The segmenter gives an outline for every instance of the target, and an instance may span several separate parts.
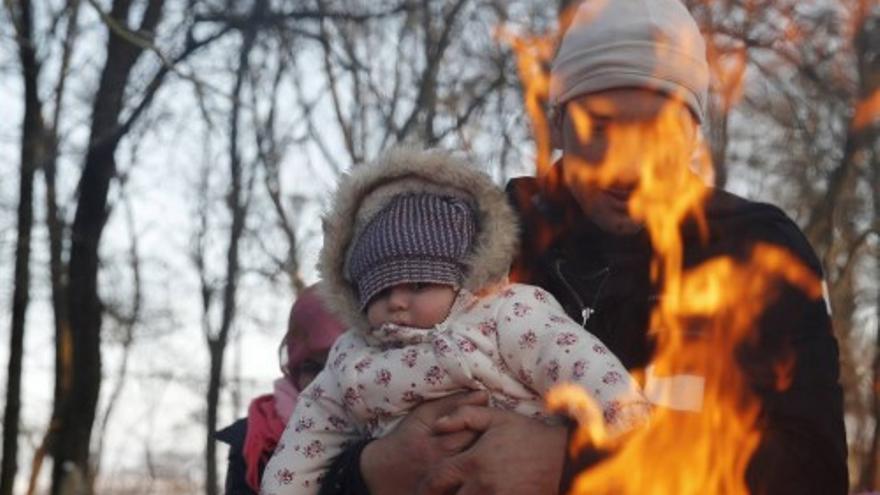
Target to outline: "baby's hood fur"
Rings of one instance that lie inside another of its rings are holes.
[[[462,287],[475,293],[486,287],[504,281],[517,249],[518,233],[517,219],[503,191],[486,175],[462,159],[440,150],[423,151],[407,148],[400,148],[391,151],[371,163],[356,167],[341,177],[330,211],[324,216],[324,242],[317,266],[323,281],[321,285],[324,298],[329,308],[347,324],[362,329],[368,326],[365,314],[361,311],[354,285],[344,278],[346,263],[353,239],[394,196],[404,193],[430,193],[455,196],[468,201],[476,213],[478,233],[471,253],[465,261],[467,269]]]

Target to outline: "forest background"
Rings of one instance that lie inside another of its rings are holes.
[[[546,70],[560,16],[573,1],[491,0],[4,0],[0,14],[0,349],[4,423],[0,493],[219,493],[226,451],[211,439],[213,431],[245,413],[249,399],[269,391],[278,370],[276,352],[295,293],[316,279],[314,261],[321,242],[319,217],[337,176],[400,141],[461,150],[499,181],[535,171],[536,147],[526,102],[540,115],[543,94],[523,82]],[[876,0],[686,0],[707,38],[712,72],[711,113],[703,128],[715,167],[714,184],[747,197],[777,203],[799,223],[824,262],[841,357],[853,491],[880,490],[880,255],[880,3]]]

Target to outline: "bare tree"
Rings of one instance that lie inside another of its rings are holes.
[[[300,241],[295,222],[295,211],[291,212],[285,203],[282,189],[281,172],[281,163],[292,141],[304,142],[302,138],[293,138],[280,133],[277,127],[277,110],[282,104],[279,100],[279,90],[289,67],[282,52],[275,53],[281,53],[281,57],[265,54],[279,60],[274,70],[266,99],[271,102],[267,114],[262,118],[258,111],[258,92],[251,91],[251,104],[253,119],[253,133],[258,162],[262,170],[264,187],[275,214],[276,224],[286,242],[283,259],[273,258],[276,270],[285,274],[292,290],[297,293],[304,288],[305,284],[302,277],[298,252]],[[259,84],[259,77],[251,73],[251,85],[256,88]],[[264,47],[264,51],[274,51],[272,46]]]
[[[58,131],[63,111],[66,91],[70,58],[77,38],[79,5],[79,0],[68,0],[60,12],[53,26],[60,24],[63,17],[66,21],[64,33],[61,37],[61,57],[52,98],[54,110],[49,122],[42,122],[42,138],[39,168],[44,174],[46,185],[47,226],[49,231],[51,260],[50,265],[53,306],[55,310],[56,374],[54,398],[61,397],[61,388],[67,383],[65,370],[67,347],[64,343],[69,341],[69,330],[62,307],[63,281],[61,257],[62,229],[59,210],[56,198],[55,169],[58,158]],[[36,450],[31,466],[31,473],[28,490],[29,494],[34,492],[37,478],[48,449],[48,443],[52,430],[51,425]],[[39,104],[39,112],[42,113],[44,104],[37,92],[30,104]]]
[[[859,482],[860,488],[869,489],[880,486],[880,445],[880,391],[877,386],[880,382],[880,285],[875,290],[875,296],[874,300],[876,324],[873,361],[871,369],[871,414],[873,418],[873,427],[870,433],[870,440],[869,447]],[[880,226],[880,145],[874,148],[871,170],[871,181],[874,185],[873,192],[874,196],[873,209],[874,224]],[[876,279],[880,279],[880,251],[880,227],[875,234],[875,240],[873,248],[873,256],[875,260],[875,267]]]
[[[56,324],[61,334],[59,341],[59,379],[51,438],[48,444],[54,460],[52,493],[60,493],[68,475],[85,480],[87,488],[91,486],[93,474],[90,465],[90,441],[101,380],[101,325],[103,309],[98,290],[99,245],[110,212],[107,199],[110,185],[117,173],[115,154],[119,144],[149,107],[167,76],[199,49],[225,34],[223,29],[197,39],[190,25],[186,31],[186,42],[176,55],[169,57],[160,52],[154,43],[154,37],[162,16],[164,0],[148,2],[136,28],[128,27],[133,5],[132,0],[114,0],[109,12],[102,12],[99,5],[93,3],[108,30],[107,54],[92,103],[89,140],[78,188],[78,199],[70,232],[69,260],[63,262],[58,232],[62,230],[57,212],[52,213],[56,201],[49,195],[53,287],[60,284],[64,292],[56,300]],[[133,69],[146,52],[155,55],[161,60],[158,69],[147,79],[138,98],[127,99]],[[47,181],[51,187],[55,177],[47,172]]]
[[[61,118],[70,58],[77,36],[78,0],[69,0],[56,15],[48,36],[35,34],[32,6],[29,2],[7,3],[14,26],[17,31],[25,85],[25,120],[22,130],[22,154],[29,156],[28,168],[23,170],[21,186],[27,191],[33,183],[33,173],[41,168],[47,179],[47,193],[48,219],[53,256],[52,267],[53,279],[61,276],[55,253],[60,253],[60,239],[61,229],[58,223],[58,208],[55,200],[54,171],[58,154],[57,145],[57,132]],[[45,103],[41,97],[39,87],[43,81],[41,74],[42,61],[37,57],[35,40],[40,38],[55,39],[55,29],[62,24],[66,26],[63,35],[57,36],[61,41],[61,54],[52,99],[54,110],[48,123],[42,119]],[[4,486],[11,486],[15,472],[13,464],[15,460],[14,448],[17,436],[17,424],[13,432],[3,437],[9,464],[4,464]],[[47,449],[47,443],[45,438],[38,449],[33,462],[29,493],[33,492],[34,482]],[[17,339],[23,332],[23,314],[13,318],[13,338]],[[27,304],[26,290],[17,292],[16,308],[23,311]],[[56,326],[57,355],[59,359],[64,351],[61,327]],[[23,194],[19,201],[24,217],[31,208],[32,199]],[[10,366],[9,380],[19,379],[19,372],[12,372],[20,363]],[[9,411],[6,416],[8,421],[17,423],[18,413]],[[11,358],[20,359],[20,354],[16,349],[20,343],[13,343]],[[58,302],[61,292],[54,289],[60,285],[53,284],[53,298]],[[17,407],[18,400],[10,397],[8,404],[11,409]],[[22,263],[16,268],[23,277],[27,263]],[[63,316],[56,311],[56,322],[63,321]],[[61,365],[57,367],[55,376],[62,376]],[[10,384],[15,396],[17,385]],[[62,379],[57,379],[56,386],[63,384]],[[25,228],[25,223],[20,222],[20,227]],[[24,262],[23,257],[18,260]]]
[[[18,439],[21,403],[21,390],[23,347],[25,328],[25,318],[29,300],[31,240],[31,232],[33,221],[33,189],[35,170],[41,158],[43,141],[42,107],[38,92],[40,64],[36,56],[33,13],[29,0],[21,0],[16,5],[8,4],[16,31],[20,63],[24,84],[24,97],[25,105],[20,152],[18,218],[11,331],[3,432],[4,432],[2,466],[0,473],[0,495],[11,495],[17,471]]]
[[[130,298],[130,303],[126,304],[121,301],[104,302],[104,314],[115,328],[122,355],[115,377],[115,383],[107,399],[105,408],[100,416],[99,428],[93,450],[95,471],[99,473],[103,455],[108,426],[118,405],[127,381],[132,350],[134,346],[136,330],[142,323],[143,302],[144,298],[143,292],[142,265],[138,234],[136,230],[133,208],[124,190],[125,179],[120,178],[120,199],[123,203],[126,222],[129,232],[129,247],[126,266],[131,272],[132,295],[122,295]],[[137,153],[138,148],[136,146],[133,154]]]
[[[250,59],[257,35],[257,25],[251,22],[241,34],[242,39],[235,71],[228,125],[229,136],[228,149],[229,173],[229,189],[226,195],[226,205],[231,218],[221,292],[220,322],[215,327],[210,320],[215,290],[208,277],[208,270],[204,244],[207,233],[207,207],[200,211],[201,227],[197,236],[196,247],[193,258],[199,273],[202,287],[203,327],[210,358],[206,407],[206,447],[205,451],[206,469],[205,490],[208,495],[218,494],[218,485],[215,435],[217,427],[217,414],[223,375],[224,356],[236,315],[236,304],[238,285],[241,269],[240,252],[253,184],[254,173],[246,174],[241,154],[240,141],[243,96],[250,64]],[[266,1],[256,1],[251,14],[258,17],[266,10]],[[207,176],[203,184],[203,196],[207,202]]]
[[[317,11],[328,13],[302,38],[314,42],[313,49],[303,50],[303,43],[288,46],[288,58],[294,67],[292,78],[308,142],[304,147],[316,148],[322,161],[338,172],[346,167],[362,163],[395,143],[410,142],[426,146],[459,146],[474,154],[505,160],[501,165],[524,158],[519,154],[510,155],[510,150],[528,149],[525,121],[510,114],[509,105],[520,102],[519,83],[514,74],[513,59],[509,51],[494,37],[493,32],[508,20],[508,9],[529,7],[530,3],[465,0],[451,2],[429,1],[401,1],[387,5],[387,11],[357,22],[330,13],[344,10],[357,11],[361,2],[349,0],[315,0]],[[539,26],[554,16],[535,5],[527,27]],[[317,75],[322,81],[322,90],[319,94],[309,93],[302,83],[308,76],[313,82]],[[323,123],[329,118],[333,123],[332,128]],[[490,112],[494,106],[500,113]]]

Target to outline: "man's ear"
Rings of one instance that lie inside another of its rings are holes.
[[[548,111],[548,122],[550,137],[550,141],[552,149],[562,149],[563,145],[563,134],[564,112],[564,106],[551,106]]]

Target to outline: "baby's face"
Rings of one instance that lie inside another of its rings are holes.
[[[396,285],[382,291],[371,300],[367,307],[367,319],[372,328],[377,328],[386,323],[391,323],[402,326],[421,328],[430,328],[446,319],[456,296],[456,291],[451,285],[424,283],[408,283]]]

